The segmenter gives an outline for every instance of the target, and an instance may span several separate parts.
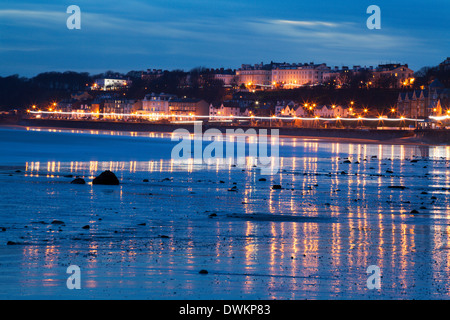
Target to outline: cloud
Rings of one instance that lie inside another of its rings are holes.
[[[346,63],[373,64],[382,60],[414,58],[422,63],[423,57],[430,56],[424,50],[436,49],[439,42],[439,52],[443,52],[446,47],[442,40],[446,32],[437,30],[424,37],[416,25],[402,25],[386,16],[383,21],[383,29],[375,31],[367,29],[365,25],[365,9],[358,13],[348,12],[333,2],[334,10],[317,12],[319,4],[300,4],[293,0],[288,4],[278,7],[272,2],[261,0],[257,3],[238,0],[217,0],[213,1],[199,0],[155,0],[148,2],[141,0],[110,0],[108,4],[87,0],[77,0],[81,10],[81,30],[67,30],[66,19],[71,15],[66,12],[68,4],[55,4],[49,0],[34,2],[24,1],[12,2],[0,9],[0,57],[10,65],[26,70],[40,64],[40,68],[54,69],[77,66],[87,69],[112,68],[127,68],[131,65],[135,68],[151,66],[165,68],[189,68],[199,65],[236,67],[243,63],[276,60],[298,62],[318,60],[329,63]]]
[[[307,27],[322,27],[320,26],[329,27],[336,27],[340,25],[338,23],[319,21],[306,21],[282,20],[269,20],[273,22],[271,23],[278,24],[282,24],[298,26]]]
[[[38,24],[43,27],[53,23],[57,23],[66,20],[67,14],[64,12],[51,11],[31,10],[9,9],[4,9],[0,11],[1,24],[11,22],[15,25],[20,26],[30,25],[35,26]]]
[[[354,23],[345,22],[317,21],[298,21],[286,20],[262,19],[248,23],[254,33],[264,34],[268,37],[276,38],[280,41],[289,42],[295,45],[302,44],[311,44],[315,47],[334,49],[344,49],[348,50],[357,49],[384,50],[397,47],[405,46],[412,43],[418,43],[418,40],[410,37],[390,35],[386,32],[378,32],[370,31],[364,27],[359,26]]]

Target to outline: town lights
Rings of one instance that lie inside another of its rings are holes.
[[[56,114],[76,116],[97,116],[102,115],[108,117],[112,117],[116,116],[121,117],[134,117],[138,116],[148,119],[171,116],[168,114],[160,114],[152,113],[147,114],[131,113],[127,114],[117,113],[113,111],[109,113],[102,113],[98,111],[92,112],[87,112],[83,110],[76,110],[64,112],[60,110],[48,111],[36,110],[38,111],[26,110],[31,114],[35,114],[38,119],[44,114]],[[295,116],[287,117],[283,117],[282,119],[301,119],[307,121],[309,120],[314,121],[318,120],[337,121],[362,121],[360,120],[369,121],[394,121],[405,120],[422,122],[427,120],[421,119],[412,119],[404,117],[404,116],[396,118],[389,118],[384,115],[379,115],[375,118],[367,118],[360,114],[355,117],[345,117],[337,116],[334,118],[322,118],[318,115],[303,118]],[[256,116],[249,112],[249,116],[230,115],[230,116],[221,115],[216,117],[225,119],[229,118],[242,119],[259,119],[264,120],[281,119],[275,115],[267,116]],[[184,118],[209,118],[212,116],[201,116],[191,113],[179,115],[181,121]],[[441,116],[443,117],[430,116],[430,119],[441,120],[445,120],[450,118],[450,109],[445,112],[449,115]]]
[[[368,109],[364,109],[364,113],[368,113]]]
[[[394,109],[393,107],[391,110],[392,113],[395,113],[396,111],[395,107]]]

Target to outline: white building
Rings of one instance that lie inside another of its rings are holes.
[[[223,82],[224,86],[229,87],[231,87],[236,81],[236,76],[233,74],[220,73],[216,73],[215,75],[214,73],[214,79],[219,80]]]
[[[174,99],[178,99],[176,95],[162,93],[158,94],[153,93],[145,96],[145,97],[142,101],[142,113],[147,114],[152,114],[156,115],[169,114],[169,102]]]
[[[237,85],[245,84],[247,87],[254,86],[270,86],[272,81],[272,65],[265,65],[262,63],[260,64],[255,64],[254,66],[250,65],[243,64],[236,72]]]
[[[312,63],[308,64],[294,64],[282,65],[272,70],[272,86],[280,85],[287,89],[302,86],[307,84],[311,85],[323,83],[323,78],[325,73],[331,69],[324,64],[316,65]]]
[[[345,108],[341,106],[332,106],[332,108],[334,115],[335,118],[339,117],[340,118],[348,117],[349,116],[349,112],[348,108]]]
[[[317,116],[324,118],[331,118],[335,117],[335,112],[333,108],[325,105],[324,106],[316,108],[314,111],[314,115]]]
[[[230,101],[226,101],[220,104],[210,104],[209,115],[210,115],[210,119],[214,119],[215,116],[218,120],[219,119],[217,116],[221,117],[225,116],[226,117],[233,117],[242,116],[241,111],[241,109],[238,104]]]
[[[110,100],[105,100],[103,108],[103,113],[108,114],[103,117],[109,119],[126,119],[129,115],[133,113],[136,105],[136,101],[127,99],[112,99]]]
[[[296,106],[294,102],[292,101],[286,103],[286,101],[278,101],[276,106],[275,107],[275,115],[278,116],[295,116],[295,108]]]
[[[108,91],[106,90],[115,90],[127,87],[130,83],[131,81],[130,80],[118,79],[108,79],[104,78],[106,79],[98,79],[96,80],[92,89]]]

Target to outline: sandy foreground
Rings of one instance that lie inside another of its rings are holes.
[[[374,299],[448,299],[450,291],[450,147],[353,143],[282,137],[280,141],[281,170],[277,174],[262,176],[259,168],[249,165],[243,168],[228,165],[180,164],[171,161],[170,152],[175,144],[164,134],[133,135],[129,133],[99,134],[89,131],[0,129],[0,299]],[[120,186],[92,186],[91,180],[104,170],[113,170],[122,182]],[[69,290],[66,285],[69,265],[78,265],[81,270],[81,290]],[[380,291],[367,288],[367,267],[377,265],[382,274]],[[84,177],[88,185],[69,184],[76,177]],[[273,184],[279,184],[284,189],[272,190]],[[65,224],[52,224],[57,219]]]

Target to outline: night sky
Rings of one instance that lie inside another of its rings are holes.
[[[197,66],[210,67],[238,68],[242,63],[253,64],[261,62],[324,62],[331,66],[354,65],[370,66],[388,62],[408,63],[413,70],[426,66],[435,66],[450,56],[449,31],[450,0],[418,1],[370,1],[360,0],[342,1],[330,0],[310,1],[290,0],[286,1],[200,0],[162,0],[142,1],[138,0],[106,1],[79,0],[75,1],[12,1],[0,0],[0,76],[18,74],[22,76],[33,76],[41,72],[70,70],[98,73],[110,70],[123,72],[153,68],[189,70]],[[369,30],[366,26],[367,15],[366,10],[371,3],[381,7],[382,30]],[[81,9],[81,30],[68,30],[65,21],[71,15],[65,12],[69,5],[78,5]]]

